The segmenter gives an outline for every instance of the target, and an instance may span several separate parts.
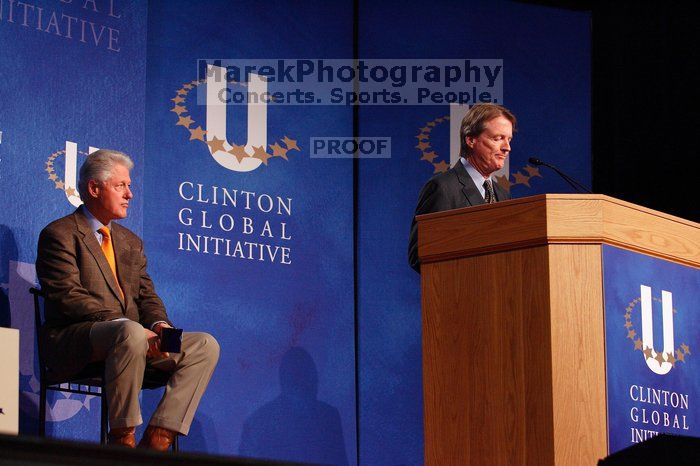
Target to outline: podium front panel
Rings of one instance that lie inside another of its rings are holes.
[[[610,454],[662,433],[700,437],[700,269],[686,266],[609,246],[603,246],[603,261],[605,301],[608,432]]]

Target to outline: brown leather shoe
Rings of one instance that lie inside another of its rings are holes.
[[[173,443],[178,432],[176,432],[160,427],[148,425],[140,442],[139,443],[139,448],[147,448],[159,451],[167,451]]]
[[[108,444],[126,446],[124,447],[135,448],[136,446],[135,431],[135,427],[126,427],[124,428],[115,428],[111,429],[108,435]]]

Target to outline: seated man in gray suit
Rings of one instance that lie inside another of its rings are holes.
[[[105,361],[105,386],[110,423],[109,442],[135,447],[135,427],[143,422],[138,401],[146,365],[172,372],[165,393],[146,430],[139,446],[166,451],[178,434],[187,434],[199,402],[208,384],[218,359],[219,349],[217,341],[207,333],[184,332],[180,354],[168,354],[159,350],[159,337],[163,327],[172,327],[165,309],[146,270],[146,260],[141,239],[129,230],[112,221],[125,218],[132,196],[129,173],[134,163],[124,153],[108,150],[99,150],[88,157],[80,170],[78,188],[84,204],[73,213],[49,224],[40,234],[36,269],[46,300],[46,322],[39,334],[46,347],[46,362],[50,370],[60,376],[70,376],[79,372],[90,362]]]
[[[516,117],[503,106],[487,103],[473,105],[462,120],[460,131],[460,161],[447,171],[434,176],[427,182],[420,192],[415,215],[423,214],[495,202],[510,199],[510,193],[492,181],[491,174],[502,168],[511,150],[510,145],[516,126]],[[411,227],[408,250],[409,263],[413,269],[420,273],[418,254],[417,224],[414,216]]]

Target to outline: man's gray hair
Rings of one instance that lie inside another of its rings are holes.
[[[108,149],[101,149],[89,155],[81,167],[79,173],[78,190],[81,197],[84,201],[89,196],[88,191],[88,185],[90,180],[105,182],[111,177],[114,166],[118,164],[123,166],[130,170],[133,168],[133,162],[129,156],[121,152]]]

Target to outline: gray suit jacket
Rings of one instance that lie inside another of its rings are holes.
[[[452,168],[445,172],[435,175],[425,184],[420,193],[414,217],[412,221],[409,238],[408,253],[409,265],[420,274],[420,267],[418,255],[418,234],[415,216],[430,213],[466,207],[484,204],[484,200],[475,184],[461,162],[459,160]],[[509,200],[511,194],[496,183],[492,183],[497,201]]]
[[[45,324],[39,333],[47,353],[43,356],[54,376],[70,376],[80,371],[91,360],[90,329],[94,322],[126,317],[148,327],[160,320],[169,322],[163,303],[156,293],[152,282],[146,270],[147,263],[141,239],[126,228],[112,222],[112,237],[118,276],[124,296],[119,291],[114,275],[80,206],[74,213],[53,222],[43,229],[39,238],[36,268],[42,290],[45,294]]]

